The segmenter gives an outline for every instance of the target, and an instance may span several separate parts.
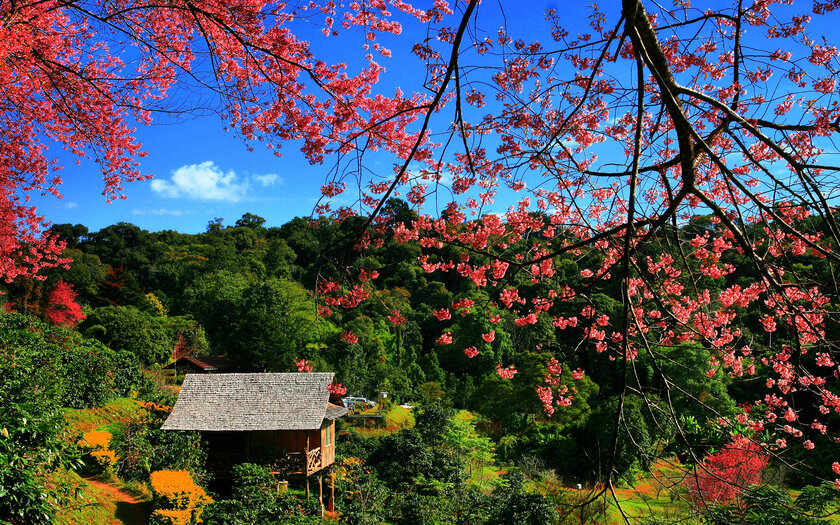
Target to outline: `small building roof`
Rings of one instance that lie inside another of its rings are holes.
[[[320,428],[325,419],[334,419],[346,414],[347,410],[328,403],[330,395],[326,386],[333,382],[334,373],[229,373],[215,375],[191,374],[186,376],[177,401],[172,412],[162,426],[164,430],[239,431],[276,430],[307,430]]]
[[[174,368],[178,367],[191,366],[201,371],[208,372],[230,370],[235,368],[235,363],[225,355],[219,356],[203,356],[199,357],[191,356],[182,356],[172,363],[168,364],[163,368]]]

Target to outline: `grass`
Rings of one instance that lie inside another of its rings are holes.
[[[699,522],[691,504],[685,500],[685,491],[682,484],[687,474],[684,467],[675,458],[664,458],[656,461],[649,472],[636,475],[630,488],[616,488],[617,503],[612,497],[608,495],[608,515],[614,523],[624,523],[622,512],[631,519],[648,518],[664,523],[676,521],[690,525]],[[620,511],[618,505],[622,506]]]
[[[119,398],[100,407],[85,409],[65,409],[64,416],[73,433],[80,433],[98,429],[118,422],[133,419],[141,415],[144,411],[136,400],[128,398]]]
[[[493,487],[497,486],[502,476],[506,473],[506,469],[500,467],[494,463],[486,463],[483,465],[473,467],[471,473],[468,483],[473,486],[488,490]]]
[[[65,471],[52,473],[49,482],[52,486],[60,487],[67,491],[72,498],[75,493],[79,495],[65,504],[56,507],[56,518],[55,523],[59,525],[82,524],[82,523],[111,524],[116,510],[116,504],[105,493],[95,490],[89,490],[89,486],[76,472]]]
[[[384,423],[373,427],[372,423],[367,423],[368,427],[362,425],[352,427],[357,431],[359,435],[365,438],[385,436],[399,431],[404,428],[411,428],[415,425],[413,410],[395,405],[384,415]],[[365,412],[366,413],[374,414],[378,413],[376,407]]]
[[[685,472],[683,466],[673,459],[661,459],[654,464],[650,472],[635,475],[629,482],[630,486],[625,485],[615,490],[618,503],[609,492],[603,493],[582,510],[575,505],[589,500],[602,490],[603,486],[585,487],[580,490],[566,486],[558,479],[551,476],[545,476],[533,483],[532,487],[547,496],[561,511],[565,509],[574,513],[574,522],[617,525],[626,523],[624,516],[632,523],[655,523],[659,524],[678,523],[686,525],[699,525],[693,507],[684,498],[685,491],[681,490]],[[598,514],[598,508],[606,512]],[[581,511],[585,517],[581,519]]]
[[[386,417],[388,427],[394,427],[398,429],[403,428],[410,428],[414,426],[415,422],[413,413],[413,409],[405,408],[398,405],[393,407]]]
[[[54,522],[57,525],[135,525],[146,520],[142,519],[148,512],[148,504],[139,504],[140,509],[131,509],[127,503],[115,499],[113,492],[91,484],[74,472],[70,471],[57,471],[51,474],[47,482],[51,487],[68,496],[67,500],[56,506],[56,518]]]

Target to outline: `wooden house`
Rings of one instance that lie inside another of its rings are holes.
[[[186,430],[201,431],[209,446],[208,461],[215,477],[223,479],[230,474],[230,467],[237,463],[250,462],[274,466],[276,475],[288,478],[305,478],[308,495],[310,476],[318,475],[319,499],[323,502],[323,475],[335,461],[335,420],[348,412],[336,398],[332,404],[327,386],[335,379],[333,373],[227,373],[210,375],[190,374],[185,377],[177,402],[162,428],[166,430]],[[331,511],[333,497],[331,489],[328,507]]]

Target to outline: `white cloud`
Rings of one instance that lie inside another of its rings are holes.
[[[76,202],[71,201],[66,203],[65,204],[65,208],[68,209],[74,209],[78,207],[78,203]]]
[[[183,166],[173,171],[171,180],[156,179],[151,182],[151,186],[154,191],[163,197],[170,198],[183,198],[197,200],[209,200],[237,202],[247,197],[249,186],[247,179],[240,181],[236,173],[232,170],[225,173],[211,161],[206,161],[201,163]]]
[[[266,187],[272,186],[276,184],[282,184],[283,180],[276,174],[270,173],[272,174],[256,175],[252,176],[261,186]]]
[[[175,210],[160,208],[156,209],[133,209],[132,212],[135,215],[162,215],[177,216],[192,215],[195,213],[193,211],[185,210]]]

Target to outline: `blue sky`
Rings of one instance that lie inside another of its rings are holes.
[[[62,158],[63,200],[48,197],[37,200],[38,210],[50,221],[56,223],[83,223],[93,231],[120,221],[130,222],[150,231],[173,229],[188,233],[204,231],[208,221],[221,216],[229,225],[248,211],[265,217],[270,225],[279,225],[296,216],[310,215],[323,180],[323,166],[310,166],[295,149],[289,148],[280,159],[267,149],[256,146],[250,153],[241,139],[223,130],[223,124],[218,116],[209,116],[169,125],[154,125],[137,131],[148,157],[140,159],[142,172],[156,175],[153,180],[125,184],[126,199],[107,203],[102,195],[103,182],[95,164],[87,162],[77,166],[72,158]]]
[[[155,174],[154,181],[127,183],[123,192],[127,199],[107,203],[102,195],[103,181],[94,162],[84,161],[78,166],[75,158],[57,148],[50,150],[64,167],[60,174],[64,182],[60,188],[64,198],[59,200],[51,196],[32,198],[40,213],[53,223],[81,223],[93,231],[121,221],[130,222],[150,231],[173,229],[188,233],[204,231],[209,221],[220,216],[228,226],[248,211],[267,218],[267,226],[279,226],[294,217],[310,215],[331,167],[329,158],[324,165],[309,165],[293,142],[283,147],[283,157],[278,157],[257,142],[251,152],[234,133],[224,131],[224,123],[217,114],[187,117],[155,116],[153,126],[138,126],[137,134],[148,156],[139,160],[143,174]],[[412,45],[425,37],[425,27],[416,23],[407,23],[401,36],[377,39],[392,50],[393,59],[376,58],[387,70],[382,87],[385,93],[391,93],[399,83],[407,93],[421,85],[424,72],[416,59],[408,55]],[[327,61],[350,63],[351,71],[364,63],[361,35],[351,35],[338,46],[337,40],[324,38],[317,27],[297,27]],[[526,39],[535,37],[533,20],[541,20],[546,9],[557,5],[543,2],[525,2],[506,6],[505,22]],[[482,25],[493,32],[503,24],[497,10],[498,4],[481,5]],[[372,158],[386,174],[395,158]],[[574,3],[576,12],[586,5]],[[449,24],[456,25],[458,21],[453,17]],[[176,96],[191,95],[175,91]],[[574,14],[565,6],[566,14]]]

